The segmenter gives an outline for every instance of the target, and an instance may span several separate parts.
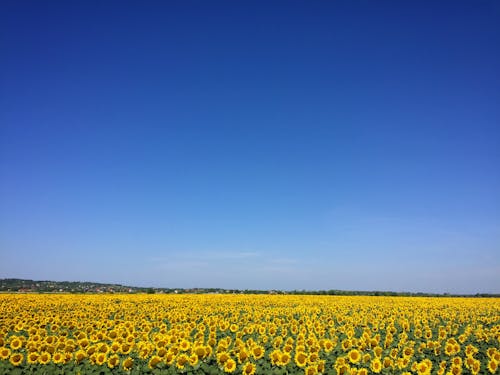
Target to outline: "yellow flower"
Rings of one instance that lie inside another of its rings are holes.
[[[273,350],[269,356],[272,365],[277,365],[280,361],[281,355],[281,351],[277,349]]]
[[[49,363],[51,359],[51,354],[47,352],[42,352],[39,357],[38,360],[39,363],[44,365]]]
[[[206,355],[205,347],[202,345],[198,345],[200,346],[195,346],[192,351],[192,352],[198,356],[198,358],[204,358]]]
[[[15,336],[11,339],[10,344],[10,348],[14,350],[18,350],[22,347],[23,343],[21,339],[19,337]]]
[[[382,364],[379,358],[377,357],[376,357],[371,361],[370,368],[374,373],[380,373],[382,369]]]
[[[498,363],[494,360],[492,359],[489,359],[487,367],[489,372],[493,374],[497,371],[498,367]]]
[[[87,357],[87,353],[83,350],[78,350],[75,354],[75,361],[78,363],[85,359]]]
[[[294,360],[297,366],[301,368],[306,366],[308,358],[307,354],[303,352],[296,352],[295,357],[294,355]]]
[[[161,357],[157,356],[158,355],[153,355],[150,359],[148,363],[148,367],[151,369],[155,368],[157,364],[161,362],[162,361]]]
[[[256,371],[256,365],[250,362],[246,362],[242,367],[242,373],[245,375],[254,375]]]
[[[103,365],[107,360],[107,355],[104,353],[98,352],[95,358],[95,363],[98,365]]]
[[[353,349],[349,351],[348,356],[350,362],[354,364],[358,363],[361,359],[362,357],[360,352],[356,349]]]
[[[9,360],[10,362],[13,366],[17,366],[21,365],[24,359],[24,358],[23,354],[19,353],[15,353],[11,355]]]
[[[199,360],[198,356],[194,353],[189,356],[189,363],[191,366],[195,366],[197,365]]]
[[[10,349],[5,347],[1,347],[0,350],[0,359],[8,359],[10,357],[11,351]]]
[[[164,360],[167,365],[172,365],[174,362],[176,358],[176,355],[173,351],[169,350],[165,356]]]
[[[316,352],[312,352],[312,354],[311,352],[308,358],[308,363],[313,363],[317,361],[319,357],[317,353]]]
[[[290,362],[291,358],[290,354],[286,352],[282,352],[284,353],[281,353],[280,359],[278,364],[281,366],[286,366]]]
[[[235,371],[236,367],[236,362],[231,358],[229,358],[224,364],[224,372],[229,373],[231,373]]]
[[[176,359],[176,367],[179,369],[183,369],[186,364],[189,363],[189,357],[185,354],[180,354]]]
[[[394,364],[393,360],[389,357],[388,358],[387,356],[383,358],[382,364],[384,369],[388,368],[392,368]]]
[[[305,375],[314,375],[318,374],[317,367],[313,365],[306,367],[305,371]]]
[[[119,365],[120,361],[119,356],[116,354],[112,354],[108,359],[107,364],[110,369],[114,368]]]
[[[36,352],[30,352],[27,357],[27,362],[30,364],[36,364],[39,356],[40,355]]]
[[[251,352],[253,357],[257,360],[261,359],[264,356],[265,352],[264,348],[258,345],[256,345],[252,350]]]
[[[349,349],[352,345],[351,340],[347,339],[345,340],[343,340],[341,344],[342,350],[346,351],[349,350]]]
[[[123,359],[122,366],[123,370],[128,371],[130,371],[132,369],[133,363],[134,360],[130,357],[127,357],[124,361]]]
[[[179,347],[179,349],[184,352],[189,350],[191,347],[191,345],[189,341],[185,339],[184,339],[180,342]]]
[[[223,352],[217,354],[217,361],[220,365],[224,365],[225,362],[229,359],[230,359],[230,356],[228,352],[223,351]]]
[[[247,351],[243,348],[242,347],[238,353],[238,362],[240,363],[244,363],[249,357],[249,355]]]
[[[333,342],[331,340],[327,339],[326,339],[323,344],[323,347],[326,353],[330,353],[334,348]]]
[[[419,374],[430,374],[431,368],[425,361],[421,361],[423,362],[418,363],[416,367],[418,375]]]
[[[60,352],[57,352],[53,354],[52,359],[54,363],[59,364],[63,363],[65,358],[64,354]]]

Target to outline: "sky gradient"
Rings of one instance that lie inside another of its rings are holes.
[[[2,1],[0,7],[0,277],[107,282],[156,287],[212,287],[250,289],[316,289],[379,290],[450,293],[500,292],[500,4],[496,1],[415,2],[411,1],[282,2],[218,1],[138,2],[116,1]]]

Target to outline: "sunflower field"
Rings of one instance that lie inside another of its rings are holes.
[[[0,294],[0,374],[247,374],[349,374],[354,375],[379,374],[497,374],[500,361],[500,299],[460,298],[330,296],[248,295],[128,295]]]

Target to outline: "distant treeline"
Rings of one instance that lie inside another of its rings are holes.
[[[490,297],[499,298],[500,294],[489,294],[485,293],[467,294],[452,294],[446,293],[442,294],[417,292],[368,291],[326,290],[294,290],[290,291],[274,290],[234,289],[212,288],[163,288],[141,287],[125,286],[118,284],[111,284],[88,282],[48,281],[38,281],[23,279],[11,279],[0,279],[0,292],[24,292],[47,293],[145,293],[154,294],[158,293],[173,294],[213,294],[217,293],[232,294],[276,294],[299,295],[321,295],[344,296],[390,296],[437,297]]]

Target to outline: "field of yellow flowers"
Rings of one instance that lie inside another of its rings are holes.
[[[478,374],[497,373],[500,360],[500,299],[397,297],[253,295],[116,295],[0,294],[0,374],[214,374],[357,374]]]

